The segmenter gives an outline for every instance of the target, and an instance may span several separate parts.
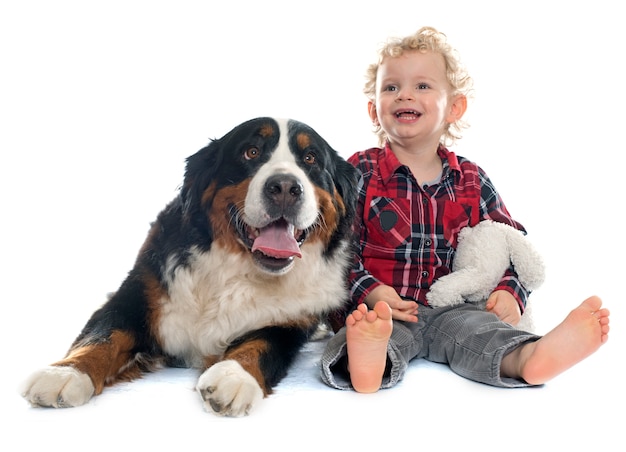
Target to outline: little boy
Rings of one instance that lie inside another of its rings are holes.
[[[345,326],[330,339],[322,358],[322,379],[332,387],[367,393],[394,386],[403,376],[410,360],[420,358],[448,364],[453,371],[472,380],[501,387],[517,387],[542,384],[594,353],[609,338],[609,312],[598,297],[590,297],[572,311],[563,322],[543,337],[514,328],[521,318],[529,293],[520,282],[513,267],[509,268],[482,308],[471,303],[439,308],[428,307],[426,293],[435,280],[451,271],[459,230],[487,219],[503,222],[523,231],[522,225],[513,220],[492,183],[482,169],[472,162],[449,151],[445,146],[460,137],[471,81],[443,33],[425,26],[415,34],[402,39],[389,41],[380,53],[378,62],[370,66],[365,90],[370,117],[378,134],[380,147],[356,153],[348,160],[361,171],[356,229],[360,234],[356,262],[350,276],[351,296],[357,308],[346,317]]]

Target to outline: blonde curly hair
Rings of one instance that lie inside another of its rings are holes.
[[[448,44],[446,35],[431,27],[422,27],[414,34],[401,38],[389,38],[378,51],[378,61],[370,65],[366,72],[366,81],[363,91],[369,101],[376,102],[376,85],[378,69],[386,57],[398,57],[407,51],[434,52],[442,55],[445,63],[447,78],[452,88],[452,95],[463,94],[469,99],[473,93],[473,81],[462,64],[457,51]],[[461,131],[469,126],[466,122],[461,119],[447,126],[441,140],[442,144],[447,145],[453,144],[456,140],[461,138]],[[384,145],[387,140],[386,134],[379,125],[374,125],[374,132],[378,135],[380,147]]]

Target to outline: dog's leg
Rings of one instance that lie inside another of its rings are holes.
[[[221,415],[237,417],[247,415],[261,399],[271,393],[274,386],[285,376],[297,353],[307,340],[308,335],[306,329],[282,327],[269,327],[251,333],[240,339],[228,349],[222,360],[208,368],[198,380],[197,389],[203,399],[205,410]],[[314,331],[315,324],[313,321],[311,330]]]
[[[147,313],[144,286],[131,278],[98,310],[94,313],[71,347],[65,358],[31,375],[25,382],[21,391],[24,398],[35,406],[58,407],[70,407],[84,404],[94,395],[101,393],[105,385],[120,380],[129,380],[139,376],[144,368],[149,368],[154,350],[148,347],[145,328]]]
[[[51,407],[71,407],[84,404],[94,395],[101,393],[107,381],[112,381],[131,360],[130,354],[134,341],[128,334],[120,331],[114,331],[107,340],[100,343],[80,345],[74,346],[64,359],[36,372],[27,379],[22,392],[23,396],[33,405]]]

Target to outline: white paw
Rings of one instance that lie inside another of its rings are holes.
[[[248,414],[253,407],[263,398],[263,392],[255,378],[242,368],[240,364],[232,359],[216,363],[208,369],[200,376],[196,388],[204,402],[204,407],[207,411],[226,416],[240,417]]]
[[[49,366],[34,373],[24,382],[21,392],[22,396],[34,406],[62,408],[63,407],[72,407],[85,404],[94,394],[94,385],[88,375],[68,366]]]
[[[453,288],[446,286],[445,278],[450,275],[443,276],[433,284],[426,295],[427,300],[430,306],[435,307],[450,306],[460,304],[464,302],[462,294]]]

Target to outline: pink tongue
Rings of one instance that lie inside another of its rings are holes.
[[[301,257],[300,249],[297,242],[294,237],[294,226],[283,221],[279,221],[268,226],[260,230],[260,234],[255,240],[252,247],[252,251],[259,251],[266,255],[276,258],[288,258],[294,256]]]

